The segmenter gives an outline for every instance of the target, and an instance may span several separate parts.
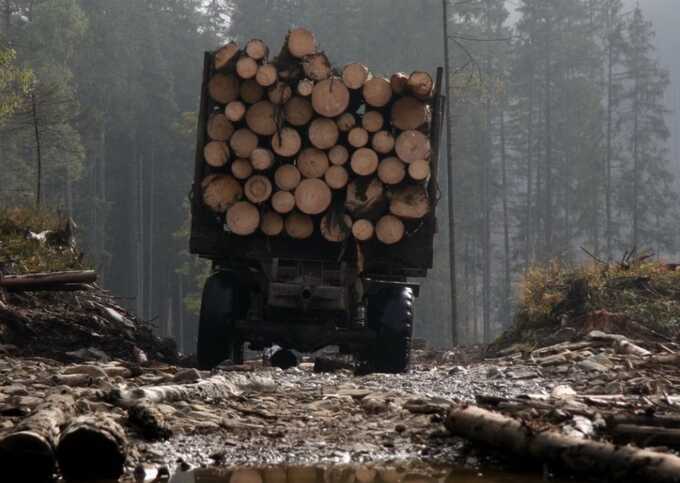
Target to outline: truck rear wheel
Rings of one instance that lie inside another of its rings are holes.
[[[247,289],[240,284],[238,273],[224,271],[215,273],[208,278],[204,287],[202,297],[197,346],[197,357],[199,368],[205,370],[212,369],[223,361],[229,359],[235,364],[241,364],[243,360],[243,342],[234,327],[235,321],[245,317],[249,301]]]
[[[368,297],[367,317],[369,327],[375,330],[377,334],[376,342],[368,355],[368,361],[372,370],[385,373],[402,373],[408,370],[410,359],[410,349],[413,326],[414,302],[413,289],[406,287],[389,288],[382,289]]]

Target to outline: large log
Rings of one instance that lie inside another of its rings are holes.
[[[352,154],[350,163],[351,165],[352,171],[361,176],[366,176],[371,175],[377,171],[379,164],[379,159],[376,152],[369,148],[359,148]]]
[[[375,133],[379,131],[383,128],[384,124],[384,118],[382,113],[378,111],[368,111],[363,114],[362,120],[362,125],[365,130],[370,133]]]
[[[329,150],[328,155],[331,164],[340,166],[346,164],[349,159],[350,155],[348,150],[345,146],[341,145],[336,145]]]
[[[231,164],[231,170],[232,174],[236,179],[240,180],[244,180],[248,178],[252,175],[253,168],[249,160],[240,158],[235,160]]]
[[[246,107],[244,103],[240,101],[231,101],[225,108],[225,115],[227,119],[231,122],[238,122],[242,120],[246,112]],[[233,126],[232,131],[233,133]]]
[[[367,130],[362,127],[355,127],[350,130],[348,134],[347,139],[350,145],[355,148],[360,148],[364,147],[368,144],[369,138],[369,134]]]
[[[249,104],[254,104],[258,102],[264,98],[265,92],[264,88],[258,84],[255,80],[251,79],[241,82],[240,91],[240,99]]]
[[[217,71],[223,68],[233,59],[234,59],[239,52],[239,47],[237,43],[233,42],[229,42],[214,53],[214,66]]]
[[[370,180],[364,179],[356,179],[349,183],[347,187],[345,207],[352,214],[353,218],[374,218],[375,215],[384,211],[386,200],[384,186],[376,177]]]
[[[284,127],[273,136],[272,141],[272,148],[277,155],[284,157],[290,157],[294,156],[299,152],[302,145],[302,140],[299,133],[295,129],[288,127]]]
[[[247,128],[243,128],[236,130],[230,139],[230,146],[235,156],[241,158],[249,158],[252,153],[258,146],[259,141],[257,135]]]
[[[306,125],[311,121],[314,115],[314,111],[310,101],[304,97],[294,96],[285,104],[284,109],[285,117],[288,123],[294,126],[299,127]]]
[[[301,180],[301,174],[297,167],[291,164],[282,164],[275,172],[274,179],[278,188],[284,191],[292,191],[297,187]]]
[[[395,185],[401,183],[404,179],[406,175],[406,169],[404,163],[397,158],[393,157],[382,159],[378,168],[378,178],[384,183],[388,185]]]
[[[269,53],[269,49],[265,42],[259,39],[252,39],[247,42],[245,49],[246,54],[251,58],[255,60],[261,60],[266,58]]]
[[[362,88],[364,84],[369,78],[369,70],[365,65],[357,63],[352,63],[345,66],[342,73],[342,79],[344,83],[349,89],[356,90]]]
[[[310,216],[304,214],[297,211],[294,211],[287,216],[285,220],[285,228],[286,232],[291,238],[300,240],[309,238],[314,233],[314,223]]]
[[[275,84],[278,80],[278,72],[274,64],[261,64],[258,68],[255,78],[256,82],[261,86],[266,88],[271,86]]]
[[[246,125],[255,133],[262,136],[272,136],[277,130],[276,114],[275,106],[270,102],[265,100],[256,103],[247,110],[246,117]]]
[[[333,118],[338,116],[345,112],[349,106],[350,96],[348,89],[340,79],[331,76],[331,78],[318,82],[314,87],[312,94],[312,104],[315,111],[324,117]]]
[[[372,146],[375,151],[381,154],[388,154],[393,151],[395,144],[395,140],[393,136],[390,132],[384,130],[376,133],[373,137],[372,142]]]
[[[215,101],[221,104],[227,104],[237,99],[239,95],[239,81],[236,76],[229,74],[215,74],[210,80],[208,84],[208,91],[211,98]]]
[[[267,177],[260,175],[255,175],[248,179],[244,187],[244,192],[247,199],[256,205],[264,202],[270,198],[272,191],[272,185],[270,181]]]
[[[309,140],[312,145],[320,149],[329,149],[337,143],[339,136],[339,130],[337,125],[332,119],[322,118],[316,118],[310,123],[308,134]]]
[[[224,166],[228,161],[230,153],[228,145],[224,142],[212,141],[204,146],[204,158],[207,164],[213,167],[218,168]]]
[[[260,225],[260,230],[266,235],[272,237],[280,235],[283,231],[284,227],[284,221],[281,215],[274,211],[267,211],[262,217]]]
[[[286,45],[289,53],[293,56],[300,59],[308,55],[314,54],[316,51],[316,40],[313,33],[303,28],[295,28],[289,32]]]
[[[258,209],[253,205],[246,201],[242,201],[236,203],[228,209],[226,219],[227,225],[230,231],[237,235],[246,236],[255,232],[260,224],[260,217]]]
[[[391,114],[391,122],[393,126],[401,130],[414,130],[419,128],[429,121],[430,115],[428,106],[422,101],[413,97],[407,96],[396,101],[392,107]]]
[[[324,179],[331,189],[338,190],[344,189],[349,180],[349,175],[346,169],[342,166],[333,165],[326,171],[324,175]]]
[[[406,163],[410,163],[419,160],[426,160],[430,158],[431,150],[430,140],[426,135],[419,131],[413,130],[409,130],[401,133],[398,137],[395,144],[395,150],[399,158]]]
[[[378,240],[387,245],[392,245],[397,243],[403,239],[405,232],[405,227],[402,221],[398,217],[391,215],[385,215],[377,222],[375,229],[376,236]]]
[[[236,71],[239,77],[245,80],[254,78],[256,75],[258,70],[258,66],[257,62],[253,59],[247,56],[243,56],[236,62]]]
[[[381,77],[374,77],[368,80],[364,85],[362,91],[365,102],[371,107],[380,108],[386,106],[392,98],[392,89],[389,81]]]
[[[205,178],[202,183],[203,193],[203,200],[204,204],[216,213],[223,213],[241,198],[243,191],[240,183],[234,177],[227,175],[220,174],[218,175],[212,175]]]
[[[256,148],[251,154],[250,159],[252,167],[256,170],[261,171],[269,170],[272,166],[274,161],[274,157],[273,152],[265,148]]]
[[[338,127],[341,132],[348,132],[357,125],[356,119],[353,114],[346,112],[341,115],[336,119],[336,123]]]
[[[355,221],[352,227],[352,233],[355,239],[362,241],[367,241],[373,238],[375,230],[373,223],[369,220],[364,219],[360,219]]]
[[[457,406],[449,411],[446,421],[447,428],[454,435],[468,439],[474,443],[497,449],[503,454],[515,461],[523,460],[594,477],[600,477],[612,481],[620,480],[659,483],[677,483],[680,473],[680,457],[647,450],[641,450],[631,446],[616,446],[611,444],[585,440],[551,431],[535,430],[523,422],[473,406]]]
[[[32,273],[20,275],[0,275],[0,287],[11,288],[23,288],[33,286],[67,284],[82,284],[93,283],[97,281],[97,273],[92,270],[86,270],[82,271],[67,271],[40,273]]]
[[[103,414],[88,416],[83,416],[72,421],[64,430],[60,438],[57,448],[57,454],[60,471],[67,481],[96,481],[109,480],[116,481],[123,475],[127,454],[127,439],[124,430],[118,423],[108,416]]]
[[[303,213],[309,215],[317,215],[323,213],[329,207],[332,200],[332,194],[328,185],[321,179],[303,179],[295,190],[296,207]]]
[[[329,78],[332,72],[332,69],[329,61],[327,57],[324,53],[319,52],[314,54],[309,55],[304,58],[302,64],[306,77],[314,81],[321,81]]]
[[[274,104],[279,105],[284,105],[291,98],[293,93],[291,86],[284,82],[280,81],[274,85],[269,88],[267,92],[269,100]]]
[[[272,197],[271,203],[274,210],[278,213],[283,214],[287,214],[293,211],[295,207],[295,198],[293,194],[287,191],[277,191]]]
[[[429,213],[431,207],[427,191],[425,187],[417,185],[403,187],[392,191],[390,202],[390,213],[403,219],[409,219],[413,220],[422,218]]]
[[[301,174],[306,178],[319,178],[323,177],[329,167],[329,161],[325,152],[316,148],[306,148],[299,153],[297,161],[297,167]]]
[[[322,217],[320,225],[320,232],[325,239],[332,242],[341,242],[347,239],[351,233],[352,221],[350,215],[338,216],[332,213],[328,213]]]
[[[228,141],[234,131],[234,126],[226,116],[222,113],[214,113],[210,115],[207,125],[207,133],[211,140],[218,141]]]

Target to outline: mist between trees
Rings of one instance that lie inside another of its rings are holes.
[[[322,47],[337,65],[358,60],[377,72],[433,70],[444,62],[442,0],[211,0],[0,0],[1,51],[0,56],[0,205],[36,205],[69,213],[78,221],[82,246],[103,276],[104,284],[146,319],[157,319],[160,334],[177,337],[183,349],[192,351],[202,279],[209,267],[186,254],[188,214],[202,54],[230,39],[262,38],[276,50],[290,27],[301,24],[315,31]],[[668,256],[678,253],[679,234],[677,189],[670,172],[664,98],[670,75],[655,61],[654,28],[639,10],[622,7],[621,0],[516,0],[512,24],[503,0],[449,0],[449,32],[452,159],[440,166],[439,234],[436,240],[436,265],[424,284],[417,317],[416,333],[438,345],[447,345],[451,334],[446,166],[453,165],[457,261],[459,338],[463,342],[489,340],[511,321],[518,284],[528,267],[555,259],[570,263],[582,259],[581,245],[601,259],[616,258],[634,246]]]

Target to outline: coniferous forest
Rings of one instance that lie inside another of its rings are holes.
[[[145,320],[155,321],[160,334],[176,337],[182,349],[193,350],[201,282],[210,267],[187,254],[187,235],[198,101],[204,51],[215,49],[230,39],[262,38],[276,51],[289,28],[301,24],[317,33],[320,45],[339,66],[357,60],[382,73],[419,69],[433,72],[448,52],[450,113],[441,167],[435,266],[424,283],[417,316],[416,333],[442,347],[453,342],[449,248],[455,244],[456,332],[459,342],[489,341],[511,322],[520,278],[534,266],[587,259],[616,260],[631,250],[669,259],[680,254],[679,193],[671,151],[670,106],[666,101],[672,78],[655,51],[655,29],[642,6],[618,0],[453,0],[343,0],[0,0],[0,207],[35,206],[65,213],[76,221],[81,248],[103,278],[103,284]],[[453,195],[455,240],[449,241],[449,194]],[[447,186],[447,168],[452,170],[453,185]]]

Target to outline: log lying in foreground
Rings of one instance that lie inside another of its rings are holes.
[[[97,282],[97,272],[90,270],[85,271],[71,271],[40,273],[34,273],[22,275],[14,275],[0,276],[0,286],[11,289],[17,289],[28,288],[36,286],[52,286],[60,284],[84,284]]]
[[[453,434],[470,440],[475,443],[496,449],[511,457],[520,458],[554,466],[571,472],[588,474],[590,476],[606,476],[611,480],[620,479],[624,481],[642,481],[658,483],[677,483],[680,479],[680,458],[674,456],[652,451],[639,449],[629,446],[618,446],[575,438],[550,431],[541,432],[534,430],[517,420],[473,406],[461,406],[451,408],[446,421],[446,426]]]
[[[73,414],[75,407],[74,397],[70,395],[56,395],[50,397],[35,410],[34,414],[20,423],[13,432],[0,441],[0,466],[5,477],[12,481],[26,481],[37,482],[50,481],[56,470],[56,449],[60,433],[60,429]]]

